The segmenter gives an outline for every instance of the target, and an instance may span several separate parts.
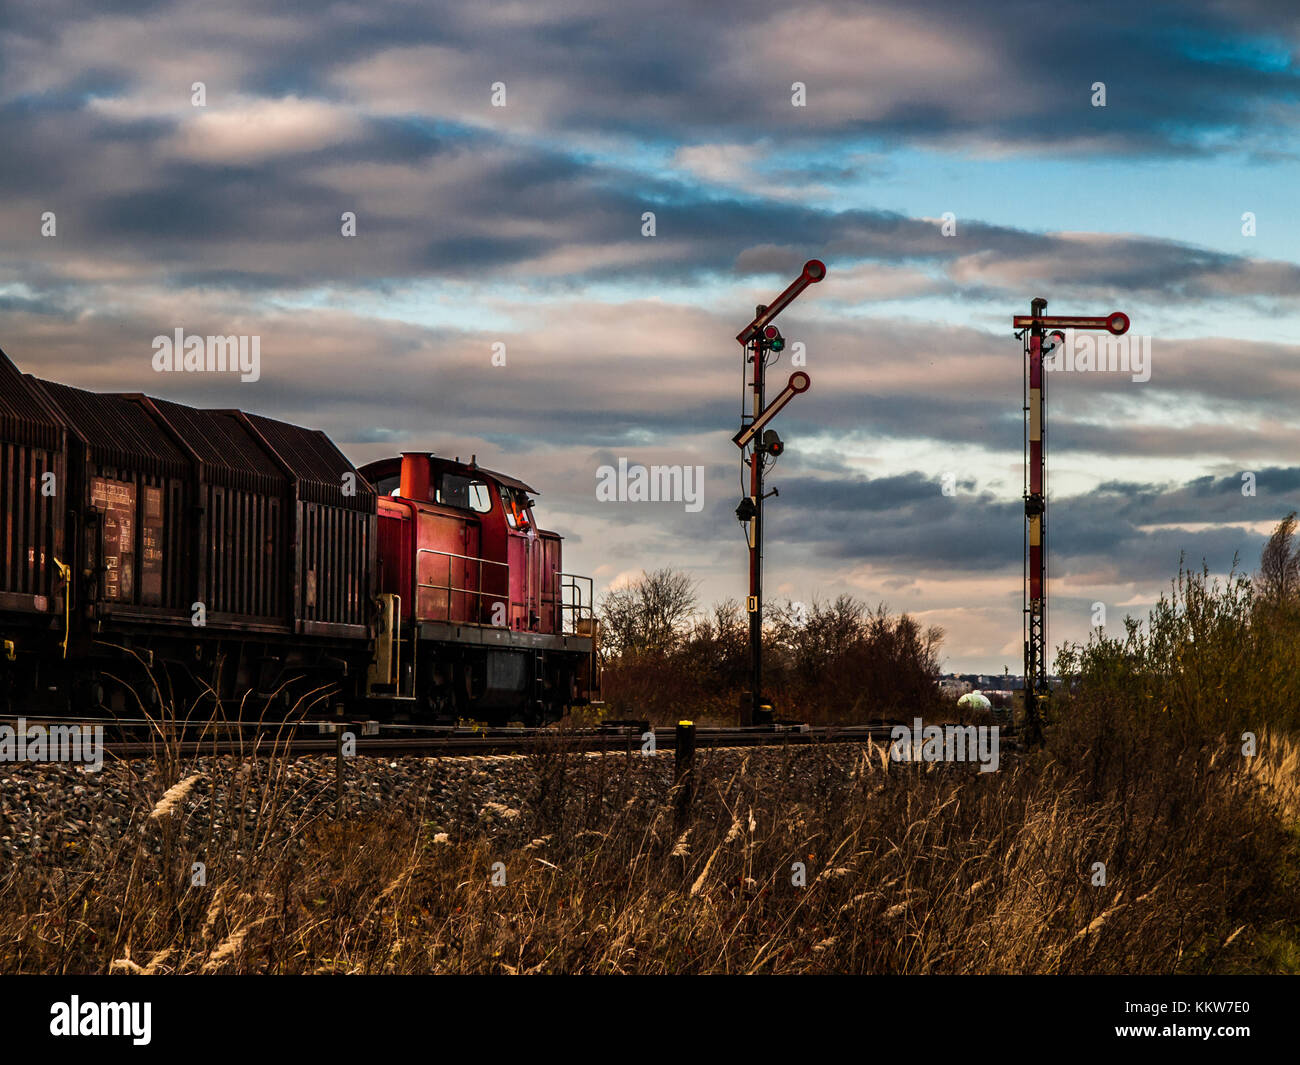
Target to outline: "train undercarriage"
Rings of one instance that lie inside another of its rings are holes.
[[[568,707],[586,702],[586,680],[593,666],[590,638],[551,637],[543,641],[511,640],[499,645],[463,630],[456,639],[420,639],[413,656],[410,637],[395,645],[382,640],[298,640],[286,635],[221,632],[160,634],[156,629],[121,629],[71,637],[65,659],[61,633],[51,628],[7,640],[0,661],[0,712],[7,714],[106,714],[123,717],[162,713],[201,718],[220,712],[222,717],[323,718],[344,714],[382,721],[445,723],[473,720],[496,725],[514,721],[537,726],[560,719]],[[377,648],[385,657],[377,667]]]

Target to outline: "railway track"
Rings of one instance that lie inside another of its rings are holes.
[[[158,724],[144,719],[24,719],[28,727],[57,725],[102,726],[106,732],[129,733],[121,738],[104,737],[103,752],[106,759],[154,758],[165,752],[186,757],[202,755],[288,756],[337,754],[343,737],[350,733],[354,740],[356,757],[450,757],[495,754],[522,754],[551,749],[590,752],[640,751],[652,731],[656,749],[673,750],[677,741],[675,728],[650,728],[643,723],[588,729],[426,727],[385,725],[369,722],[304,721],[294,725],[269,722],[258,724],[221,722],[191,723],[187,728],[177,725],[180,736],[159,737],[154,730]],[[791,725],[696,729],[696,748],[783,746],[888,740],[891,724],[851,726]],[[17,717],[0,716],[0,723],[16,723]]]

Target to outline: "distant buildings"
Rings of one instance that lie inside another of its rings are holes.
[[[938,679],[938,688],[942,695],[956,699],[967,693],[974,691],[990,695],[1001,692],[1006,693],[1022,691],[1024,687],[1023,677],[1009,674],[943,674]],[[1053,689],[1060,688],[1061,680],[1056,677],[1048,677],[1048,684]]]
[[[945,694],[954,693],[957,697],[970,691],[991,690],[1019,690],[1023,688],[1023,677],[1006,674],[945,674],[940,676],[938,683],[941,691]]]
[[[952,698],[957,698],[974,690],[973,684],[969,681],[965,680],[954,675],[945,675],[939,679],[939,690],[942,695]]]

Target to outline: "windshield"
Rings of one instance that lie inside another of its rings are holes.
[[[532,517],[527,494],[519,490],[498,485],[498,489],[507,522],[511,528],[523,530],[532,527]]]

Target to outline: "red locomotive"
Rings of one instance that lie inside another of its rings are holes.
[[[328,693],[329,706],[394,719],[550,720],[596,694],[596,636],[591,579],[563,573],[560,536],[536,528],[531,488],[516,479],[467,463],[415,452],[355,468],[323,433],[237,410],[203,410],[137,394],[97,394],[24,375],[0,351],[0,692],[11,710],[133,708],[133,695],[156,698],[153,681],[161,672],[182,697],[210,690],[225,701],[279,695],[291,704],[308,692]]]

